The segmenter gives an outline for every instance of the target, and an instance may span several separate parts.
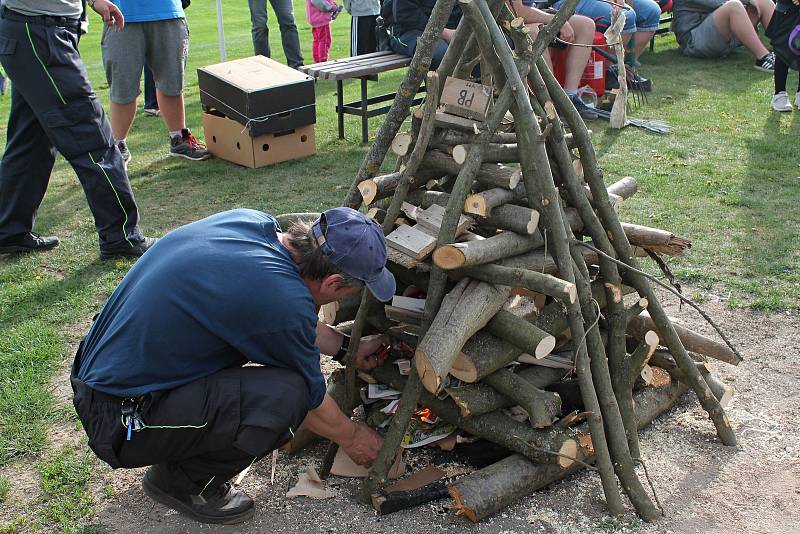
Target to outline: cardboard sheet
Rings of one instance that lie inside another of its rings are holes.
[[[419,488],[444,477],[447,473],[438,467],[429,465],[413,474],[409,477],[386,487],[384,491],[388,493],[392,492],[409,491]]]
[[[346,454],[342,448],[339,448],[335,457],[333,465],[331,469],[331,474],[338,476],[352,478],[365,478],[368,474],[369,468],[357,464]],[[405,473],[406,465],[402,458],[402,449],[400,449],[390,470],[388,475],[390,479],[397,479]]]
[[[314,468],[310,467],[300,474],[297,484],[289,490],[286,495],[288,499],[300,496],[304,496],[314,499],[327,499],[335,497],[335,493],[327,488],[324,483],[319,477]]]

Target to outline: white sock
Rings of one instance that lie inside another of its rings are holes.
[[[182,138],[182,130],[179,130],[175,131],[171,131],[169,132],[170,136],[170,138],[178,137]]]
[[[569,96],[573,96],[577,95],[577,88],[572,88],[574,89],[564,89],[565,93]]]

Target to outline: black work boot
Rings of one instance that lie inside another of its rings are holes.
[[[159,240],[156,238],[144,237],[142,241],[132,245],[125,241],[118,245],[104,248],[100,250],[100,256],[101,260],[107,260],[124,257],[140,257],[154,244]]]
[[[233,487],[230,483],[226,482],[213,488],[207,488],[198,495],[182,494],[171,490],[161,475],[159,466],[151,466],[146,473],[142,481],[143,491],[152,499],[198,522],[216,524],[238,524],[250,519],[254,513],[254,502],[246,493]]]
[[[58,238],[54,236],[48,236],[44,237],[34,232],[30,232],[5,239],[0,241],[0,254],[23,252],[42,251],[49,250],[58,246],[60,242]]]

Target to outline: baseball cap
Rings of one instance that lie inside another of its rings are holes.
[[[375,297],[381,301],[390,301],[395,292],[396,286],[394,275],[386,268],[387,250],[382,230],[377,223],[360,212],[347,207],[339,207],[324,211],[312,225],[312,231],[318,245],[330,262],[343,272],[365,283]]]

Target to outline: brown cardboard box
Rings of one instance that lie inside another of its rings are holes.
[[[209,150],[214,156],[248,167],[255,168],[280,162],[302,158],[316,153],[313,124],[302,126],[285,132],[269,133],[252,138],[241,124],[219,114],[212,112],[203,114],[204,137]]]
[[[263,56],[254,56],[198,68],[198,77],[201,102],[205,110],[214,109],[247,127],[250,135],[257,136],[266,133],[280,132],[315,123],[315,90],[313,78]]]

